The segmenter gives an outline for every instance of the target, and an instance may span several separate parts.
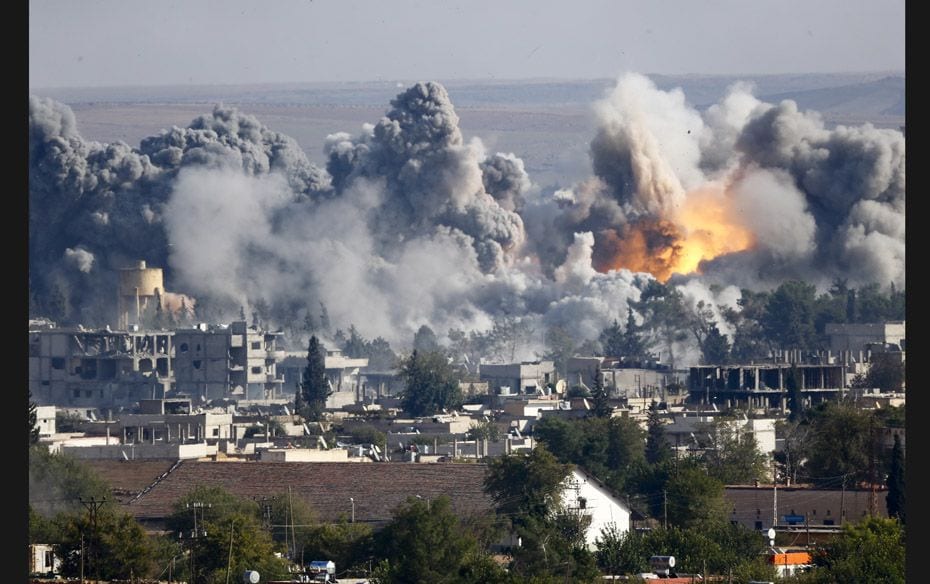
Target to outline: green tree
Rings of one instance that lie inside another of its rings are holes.
[[[39,429],[36,410],[36,405],[32,398],[30,389],[28,396],[28,426],[29,444],[32,445],[37,444],[39,440]]]
[[[905,370],[903,361],[899,354],[891,353],[873,353],[870,361],[870,365],[865,380],[868,387],[880,388],[882,392],[901,392],[905,378]]]
[[[62,512],[80,512],[85,510],[79,501],[93,499],[100,500],[107,498],[110,492],[110,485],[83,462],[67,454],[50,452],[43,444],[30,446],[28,453],[29,458],[28,499],[31,505],[46,518],[50,518]]]
[[[653,555],[653,551],[647,547],[647,541],[645,537],[631,530],[622,533],[614,524],[609,524],[601,532],[596,541],[596,550],[595,554],[598,566],[605,575],[625,575],[641,573],[651,571],[647,559]]]
[[[804,451],[807,460],[804,466],[804,470],[814,483],[823,486],[838,486],[836,477],[842,477],[842,481],[847,487],[861,480],[868,480],[869,458],[872,439],[870,435],[869,414],[858,409],[852,404],[844,402],[828,402],[813,410],[809,410],[810,418],[808,422],[810,430]]]
[[[304,411],[300,413],[308,420],[317,421],[321,418],[327,398],[333,393],[325,369],[325,349],[314,334],[309,340],[308,346],[307,363],[303,371],[301,388],[304,405]]]
[[[511,573],[523,579],[554,574],[580,582],[591,581],[597,574],[594,555],[585,548],[583,534],[590,520],[588,516],[570,512],[563,507],[562,492],[571,471],[570,465],[560,463],[543,445],[539,445],[528,454],[515,453],[493,459],[488,467],[484,488],[495,502],[498,516],[504,518],[511,531],[521,542],[513,551]]]
[[[668,356],[668,362],[671,368],[675,369],[675,345],[687,339],[687,324],[690,320],[686,309],[684,305],[682,293],[672,286],[663,284],[655,280],[651,280],[642,292],[638,301],[630,303],[644,318],[643,327],[650,331],[651,341],[651,346],[664,349]]]
[[[653,465],[660,465],[672,458],[672,452],[665,435],[661,418],[658,411],[657,403],[652,400],[647,416],[647,432],[645,456],[647,461]]]
[[[753,433],[745,428],[740,421],[730,418],[719,418],[707,425],[704,429],[710,440],[710,444],[702,459],[707,468],[708,474],[724,484],[751,484],[754,480],[761,479],[767,474],[768,457],[759,451],[757,442]]]
[[[627,491],[627,482],[637,467],[644,462],[644,433],[637,422],[626,417],[604,418],[588,418],[569,420],[546,416],[534,426],[534,435],[561,463],[571,463],[583,467],[618,492]]]
[[[319,317],[320,323],[320,327],[323,332],[328,333],[331,331],[331,323],[327,308],[321,300],[320,305],[320,309],[321,311]]]
[[[413,341],[413,347],[414,351],[423,352],[436,352],[441,350],[436,334],[430,327],[424,324],[415,333]]]
[[[892,518],[866,518],[860,523],[844,525],[842,532],[828,543],[812,554],[814,566],[811,572],[798,578],[798,582],[822,584],[864,584],[878,582],[896,584],[905,582],[905,530],[900,522]]]
[[[765,358],[772,347],[770,341],[765,333],[762,325],[768,300],[772,293],[767,292],[756,292],[746,289],[742,289],[740,298],[737,302],[737,309],[727,306],[721,307],[721,316],[735,329],[730,353],[731,359],[737,362],[747,362],[757,359]]]
[[[787,393],[787,403],[789,411],[788,421],[797,422],[800,418],[803,412],[803,395],[800,387],[801,373],[796,365],[793,365],[786,373],[784,382]]]
[[[406,385],[401,397],[402,404],[405,410],[415,416],[431,415],[444,410],[455,410],[463,404],[463,398],[459,383],[459,376],[442,352],[423,352],[415,351],[402,362],[400,374]]]
[[[621,347],[622,355],[634,361],[643,361],[647,356],[647,351],[643,340],[641,336],[641,328],[637,323],[634,316],[632,307],[628,306],[627,311],[627,319],[623,337],[623,342]]]
[[[143,577],[149,576],[153,570],[153,545],[143,529],[131,515],[114,510],[112,503],[99,506],[95,505],[95,512],[66,512],[57,516],[55,520],[60,538],[55,546],[56,556],[62,559],[61,574],[67,577],[80,576],[83,562],[83,574],[106,580],[120,579],[127,580],[132,576]]]
[[[603,355],[613,357],[620,357],[624,355],[624,332],[615,318],[610,325],[602,330],[599,337],[599,341],[603,349]]]
[[[29,503],[28,508],[28,539],[29,543],[47,543],[59,541],[61,538],[57,525],[54,518],[48,518],[39,513]]]
[[[383,559],[375,576],[374,580],[380,584],[408,584],[449,582],[459,584],[471,583],[479,584],[490,575],[490,581],[503,581],[503,570],[495,570],[486,559],[486,554],[478,545],[478,538],[468,530],[452,509],[450,499],[446,496],[441,496],[428,502],[412,497],[395,510],[393,519],[386,527],[375,535],[375,556]]]
[[[816,295],[815,285],[797,280],[791,280],[781,284],[771,295],[766,303],[762,324],[763,330],[777,348],[794,348],[805,350],[816,348],[816,338],[814,320],[814,307]]]
[[[278,550],[271,535],[261,524],[261,508],[256,501],[240,498],[217,486],[201,486],[193,489],[175,503],[173,514],[169,517],[167,523],[175,538],[180,538],[187,550],[189,561],[184,573],[193,584],[224,581],[228,565],[231,574],[240,574],[249,569],[258,571],[264,579],[284,578],[287,574],[287,561],[274,555]],[[189,569],[193,565],[193,575]]]
[[[334,562],[339,573],[352,569],[368,571],[368,561],[371,556],[372,538],[373,532],[371,526],[363,523],[350,523],[347,518],[342,518],[338,523],[320,523],[310,529],[309,536],[306,540],[299,540],[304,543],[302,556],[309,561],[321,559],[326,559]]]
[[[369,358],[368,369],[375,371],[383,371],[392,369],[396,366],[397,360],[397,356],[391,347],[388,341],[379,336],[368,343],[366,355]]]
[[[666,485],[667,506],[668,520],[670,524],[684,528],[699,527],[718,521],[726,521],[727,517],[723,483],[708,474],[699,465],[679,464],[677,471],[673,472]]]
[[[297,559],[301,557],[299,552],[306,543],[312,541],[314,534],[314,529],[317,524],[316,514],[311,506],[305,501],[286,492],[280,492],[260,502],[261,520],[265,525],[275,543],[286,550],[287,557]],[[254,511],[249,507],[242,507],[242,513],[254,517]]]
[[[887,480],[888,488],[888,492],[886,498],[887,509],[889,517],[898,518],[902,524],[906,523],[905,504],[905,461],[903,449],[901,444],[900,435],[896,433],[894,436],[894,443],[891,456],[890,469]]]
[[[591,390],[591,395],[593,403],[593,412],[594,416],[603,418],[611,416],[612,408],[609,403],[609,391],[604,385],[603,377],[601,373],[600,365],[598,364],[593,374]]]
[[[367,341],[359,333],[354,324],[350,324],[349,331],[349,335],[345,342],[341,347],[344,355],[351,358],[363,358],[367,356]]]
[[[499,442],[501,438],[501,433],[497,424],[490,420],[471,422],[467,435],[472,440],[488,440],[492,442]]]
[[[721,333],[716,323],[712,323],[704,340],[701,346],[703,361],[708,364],[725,364],[729,363],[730,343],[726,336]]]

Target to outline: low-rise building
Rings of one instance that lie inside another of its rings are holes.
[[[513,394],[530,394],[545,393],[546,386],[557,383],[557,375],[553,361],[533,361],[527,362],[500,364],[481,364],[479,375],[481,380],[487,382],[488,392],[494,394],[506,395]]]

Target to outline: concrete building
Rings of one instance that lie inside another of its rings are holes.
[[[663,430],[672,448],[681,451],[700,449],[699,444],[712,444],[713,440],[709,437],[709,431],[719,416],[707,415],[689,415],[681,413],[669,415],[668,422],[663,424]],[[776,450],[775,418],[752,418],[750,419],[731,419],[719,424],[721,430],[727,430],[734,435],[748,433],[754,437],[759,451],[764,454],[770,454]]]
[[[825,331],[829,338],[831,352],[836,353],[843,351],[850,352],[857,355],[869,351],[869,345],[894,345],[902,351],[906,350],[905,343],[906,321],[892,321],[883,323],[839,324],[832,323],[826,324]]]
[[[179,399],[177,400],[146,400],[140,404],[140,413],[122,415],[117,423],[116,430],[120,435],[124,444],[139,443],[184,443],[207,442],[215,445],[218,441],[232,439],[233,414],[221,412],[193,412],[189,400]]]
[[[159,268],[148,268],[145,261],[139,261],[135,266],[119,269],[119,283],[117,304],[118,308],[118,329],[125,330],[131,325],[142,325],[143,315],[150,311],[163,302],[162,295],[165,291],[163,280],[163,271]]]
[[[29,389],[36,404],[89,409],[119,407],[130,407],[139,400],[164,397],[172,388],[174,380],[173,360],[174,354],[173,331],[108,330],[86,330],[79,327],[72,329],[45,329],[29,330]]]
[[[488,392],[494,395],[533,394],[544,390],[548,384],[557,382],[557,375],[553,361],[533,361],[529,362],[502,364],[480,364],[479,378],[488,383]]]
[[[177,329],[174,334],[175,356],[175,381],[177,394],[189,396],[194,402],[228,398],[243,400],[265,401],[283,397],[282,387],[286,380],[278,374],[277,363],[284,358],[285,353],[277,348],[277,339],[283,333],[260,330],[257,326],[248,327],[244,321],[235,321],[227,325],[209,325],[203,324],[191,329]]]
[[[843,524],[859,522],[869,514],[872,492],[868,489],[820,489],[802,486],[768,485],[755,486],[725,486],[724,497],[731,508],[730,521],[756,531],[773,527],[778,531],[793,531],[802,532],[808,529],[839,529]],[[874,515],[887,518],[886,491],[876,491],[874,498]]]
[[[121,415],[118,421],[106,423],[106,435],[100,435],[68,438],[58,444],[58,450],[83,459],[118,459],[199,458],[216,453],[218,444],[232,439],[232,414],[219,412],[193,412],[189,399],[177,399],[159,400],[141,400],[138,409],[139,413]]]
[[[324,365],[332,393],[327,400],[325,407],[329,409],[337,409],[347,405],[354,404],[364,400],[366,396],[363,387],[361,370],[368,365],[368,358],[351,358],[344,355],[341,350],[327,350],[324,359]],[[307,364],[307,351],[286,351],[279,367],[282,373],[285,390],[291,397],[301,382],[303,372]]]
[[[700,366],[690,368],[689,391],[700,399],[705,406],[716,404],[725,409],[737,406],[746,406],[756,409],[774,408],[786,411],[788,390],[786,385],[789,374],[793,367],[797,367],[800,390],[806,406],[844,395],[848,385],[849,375],[847,366],[841,363],[831,364],[805,364],[780,362],[773,363],[721,366]]]
[[[56,406],[37,406],[35,410],[36,416],[36,425],[38,428],[40,438],[54,435],[56,432]]]
[[[568,387],[578,386],[589,388],[593,385],[596,368],[600,365],[601,373],[601,380],[611,397],[621,399],[646,399],[660,401],[665,401],[669,393],[669,386],[683,385],[688,372],[681,370],[672,370],[668,367],[654,361],[638,362],[630,362],[615,358],[589,357],[573,357],[568,360],[566,366],[566,380]]]
[[[60,571],[61,563],[60,559],[54,554],[54,546],[51,544],[29,544],[29,575],[35,577],[58,577]]]

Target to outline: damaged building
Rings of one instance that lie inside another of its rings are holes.
[[[228,398],[243,401],[267,401],[281,398],[284,379],[277,371],[277,363],[284,358],[284,351],[277,349],[278,338],[283,333],[260,330],[257,326],[248,327],[245,321],[235,321],[227,325],[213,325],[201,324],[191,329],[179,329],[175,331],[175,380],[177,394],[189,396],[196,401],[208,401]]]
[[[284,379],[277,373],[277,362],[283,358],[283,352],[277,348],[278,333],[247,326],[243,320],[226,325],[199,324],[195,328],[172,330],[140,330],[133,324],[125,331],[41,328],[29,331],[29,387],[36,404],[81,409],[130,408],[142,400],[186,395],[198,403],[216,399],[227,399],[264,401],[280,398]]]
[[[80,408],[128,407],[142,399],[159,399],[171,390],[174,379],[173,360],[173,332],[128,330],[124,331],[98,330],[90,331],[79,327],[74,329],[41,329],[29,331],[29,389],[36,404]]]
[[[611,397],[626,400],[642,399],[666,401],[670,394],[678,395],[678,390],[687,374],[685,370],[673,370],[669,367],[654,360],[632,361],[618,358],[602,357],[571,357],[566,363],[566,380],[569,387],[579,386],[589,390],[593,384],[595,373],[600,366],[601,381]]]
[[[726,408],[744,406],[755,409],[778,409],[784,412],[787,408],[789,381],[792,371],[796,371],[796,381],[806,407],[839,397],[845,393],[856,363],[847,352],[835,357],[829,353],[817,356],[816,363],[802,362],[801,351],[778,352],[772,362],[753,364],[737,364],[722,366],[707,365],[691,367],[689,377],[689,392],[704,404],[716,404]]]

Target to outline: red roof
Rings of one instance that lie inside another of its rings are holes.
[[[160,521],[171,515],[175,502],[200,485],[219,486],[238,497],[255,498],[286,494],[290,488],[291,496],[305,500],[325,522],[351,516],[353,497],[356,522],[384,523],[392,519],[392,511],[409,497],[419,495],[424,499],[447,495],[451,500],[453,511],[461,515],[493,512],[493,500],[482,491],[487,465],[467,463],[340,463],[229,461],[220,462],[191,460],[182,462],[146,493],[124,507],[139,520]],[[123,462],[109,469],[118,477],[131,469],[134,462]],[[144,480],[140,474],[137,484],[151,484],[158,475]],[[105,479],[110,480],[108,469],[101,466],[97,469]]]

